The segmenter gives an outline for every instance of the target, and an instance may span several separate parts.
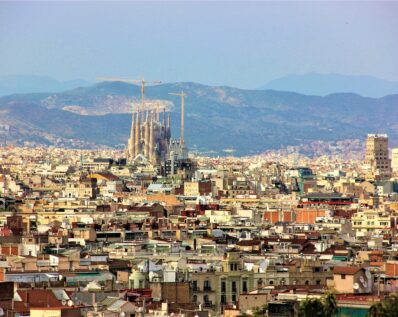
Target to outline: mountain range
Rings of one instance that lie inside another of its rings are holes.
[[[178,92],[182,90],[187,93],[186,104],[186,139],[189,147],[194,148],[201,152],[210,152],[223,155],[225,149],[235,149],[237,155],[257,154],[267,149],[275,149],[291,145],[305,144],[317,140],[333,141],[346,139],[365,138],[367,133],[379,132],[388,133],[392,140],[398,140],[398,94],[375,98],[364,97],[351,93],[337,93],[324,96],[307,95],[291,92],[268,90],[247,90],[230,87],[216,87],[187,82],[150,86],[146,88],[146,100],[167,100],[171,102],[171,118],[173,135],[178,138],[180,119],[180,101],[179,97],[169,95],[170,92]],[[140,87],[122,82],[101,82],[97,84],[56,93],[14,94],[0,98],[0,132],[10,143],[35,145],[40,144],[74,147],[115,146],[123,147],[127,142],[131,121],[131,104],[140,99]]]
[[[27,75],[7,75],[3,76],[0,76],[0,96],[11,95],[9,94],[25,93],[48,92],[59,92],[72,89],[77,87],[86,86],[90,85],[91,83],[87,81],[83,80],[76,80],[60,81],[51,77],[47,76]]]
[[[337,92],[355,93],[362,96],[378,98],[388,95],[398,93],[398,82],[385,80],[371,76],[359,76],[334,74],[307,73],[309,74],[297,75],[289,75],[273,80],[257,89],[265,89],[296,92],[301,94],[325,96]]]

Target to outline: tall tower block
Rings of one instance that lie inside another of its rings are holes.
[[[366,142],[365,164],[367,165],[368,169],[368,173],[367,177],[372,179],[379,180],[383,180],[391,178],[391,161],[389,157],[388,140],[387,134],[368,134]]]

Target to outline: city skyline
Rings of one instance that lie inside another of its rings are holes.
[[[398,2],[371,2],[171,1],[0,2],[0,317],[398,317],[398,101]]]

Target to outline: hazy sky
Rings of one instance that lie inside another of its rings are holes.
[[[17,74],[47,75],[60,79],[93,79],[98,76],[118,76],[134,78],[143,76],[150,80],[175,81],[194,81],[210,84],[224,84],[247,88],[257,87],[273,79],[289,74],[313,72],[372,75],[391,80],[398,80],[398,2],[226,2],[91,2],[0,2],[0,75]]]

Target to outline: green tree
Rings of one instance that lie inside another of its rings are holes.
[[[337,312],[337,303],[336,298],[333,293],[329,293],[324,297],[323,301],[324,311],[324,316],[327,317],[331,317],[336,316]]]
[[[253,313],[253,317],[261,317],[266,316],[267,311],[268,307],[268,305],[266,304],[260,307],[256,307]]]
[[[384,299],[384,300],[375,304],[371,306],[367,315],[369,317],[394,317],[398,316],[398,294],[396,293],[397,294],[392,294]]]
[[[370,307],[370,308],[368,312],[367,317],[379,317],[386,316],[387,313],[381,302],[378,303],[374,304]]]
[[[319,299],[313,298],[315,299],[307,299],[301,302],[299,308],[299,317],[324,317],[324,307],[322,301]]]
[[[336,316],[337,312],[337,304],[336,299],[334,295],[329,292],[327,295],[320,299],[315,298],[311,299],[307,299],[301,302],[299,308],[299,317],[332,317]]]

